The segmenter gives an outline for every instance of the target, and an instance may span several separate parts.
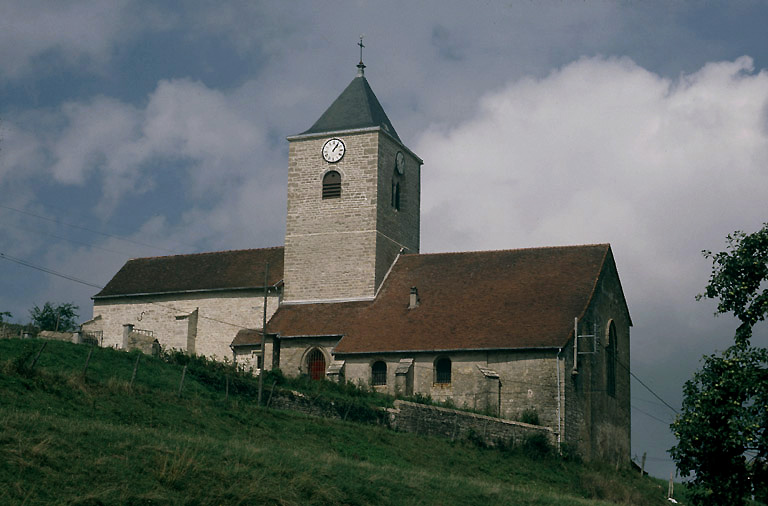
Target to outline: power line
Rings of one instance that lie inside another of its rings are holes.
[[[88,286],[101,290],[103,286],[98,285],[43,267],[39,266],[18,258],[13,257],[4,253],[0,252],[0,258],[2,258],[39,271]],[[248,329],[249,327],[239,324],[233,323],[207,316],[198,314],[198,317],[240,329]],[[176,307],[166,305],[156,302],[149,301],[145,303],[154,305],[177,312],[186,312]]]
[[[663,399],[657,394],[638,377],[624,364],[620,361],[616,361],[634,378],[655,397],[660,401],[667,407],[672,410],[675,414],[679,414],[678,410],[673,407]]]
[[[659,418],[641,409],[634,405],[631,405],[632,409],[641,413],[647,416],[652,419],[664,424],[668,426],[672,423]]]
[[[85,285],[102,290],[103,287],[77,278],[60,273],[44,267],[38,266],[27,261],[10,256],[0,252],[0,257],[27,267],[47,273],[59,277]]]
[[[82,226],[69,223],[56,219],[43,216],[24,210],[0,204],[0,208],[7,209],[22,214],[61,225],[77,229],[126,242],[163,251],[170,253],[174,253],[174,250],[168,249],[115,235],[95,230]]]
[[[87,246],[92,249],[95,249],[103,251],[117,254],[126,257],[125,252],[122,252],[105,248],[86,242],[82,241],[78,241],[71,239],[46,232],[35,230],[6,223],[5,226],[6,226],[20,230],[54,238],[55,239],[61,240],[75,244]]]

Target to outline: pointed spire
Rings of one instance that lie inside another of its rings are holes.
[[[347,87],[315,123],[300,135],[323,132],[330,132],[362,128],[379,127],[401,143],[400,139],[378,100],[364,76],[364,70],[365,66],[362,59],[363,41],[364,35],[361,35],[358,45],[360,49],[360,58],[357,75]]]
[[[360,35],[360,40],[358,44],[360,48],[360,58],[359,62],[357,66],[358,70],[357,76],[360,77],[364,77],[364,70],[366,66],[364,65],[363,60],[363,54],[362,56],[364,46],[363,41],[364,35]]]

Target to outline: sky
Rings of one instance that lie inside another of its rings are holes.
[[[0,311],[12,312],[14,322],[28,323],[30,308],[48,302],[78,304],[82,321],[92,317],[92,297],[129,258],[283,245],[286,208],[287,136],[307,130],[356,75],[359,36],[364,33],[366,77],[405,144],[422,158],[422,252],[465,251],[598,243],[611,243],[634,325],[631,331],[632,372],[666,403],[679,410],[682,386],[699,366],[701,357],[729,346],[736,324],[728,316],[714,317],[715,303],[697,300],[712,270],[701,250],[725,250],[725,236],[735,230],[756,231],[768,220],[768,39],[768,2],[566,1],[464,1],[178,2],[120,0],[72,1],[4,0],[0,5],[0,254]],[[647,469],[666,478],[674,467],[665,450],[675,443],[668,427],[675,413],[633,378],[632,383],[632,454],[648,453]],[[759,326],[753,344],[768,346],[768,330]]]

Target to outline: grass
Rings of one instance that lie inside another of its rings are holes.
[[[279,504],[283,505],[314,504],[509,504],[532,505],[665,504],[666,485],[660,481],[552,457],[530,458],[515,448],[503,451],[478,447],[467,440],[454,442],[391,431],[385,427],[317,418],[256,406],[249,387],[238,384],[233,375],[229,398],[226,402],[215,364],[204,375],[189,364],[182,397],[177,396],[182,365],[142,356],[134,389],[128,387],[136,355],[109,349],[94,349],[85,379],[82,373],[89,347],[49,341],[34,370],[27,367],[43,342],[35,340],[0,340],[0,504]],[[387,404],[387,398],[368,397],[360,390],[308,383],[308,395],[320,393],[342,399],[351,397],[362,403]]]

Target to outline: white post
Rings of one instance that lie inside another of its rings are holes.
[[[573,374],[577,374],[578,370],[578,317],[574,317],[574,357]]]

